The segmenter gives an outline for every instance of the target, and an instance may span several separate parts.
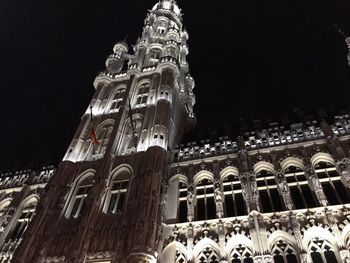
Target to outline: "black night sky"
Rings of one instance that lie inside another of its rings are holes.
[[[333,24],[338,24],[350,33],[350,0],[220,0],[216,1],[178,0],[183,11],[185,24],[190,36],[189,44],[190,50],[189,61],[192,74],[196,81],[197,103],[195,109],[198,119],[197,129],[186,140],[206,136],[208,128],[219,127],[219,134],[227,124],[237,130],[239,117],[247,119],[250,126],[254,118],[265,121],[279,121],[287,113],[292,122],[298,121],[305,115],[313,114],[316,119],[319,108],[324,108],[332,115],[350,107],[350,69],[347,65],[345,40],[334,29]],[[94,91],[92,84],[96,74],[103,69],[106,57],[111,53],[114,43],[128,35],[128,43],[133,44],[141,33],[146,12],[158,0],[74,0],[52,1],[2,0],[0,4],[0,28],[1,124],[0,135],[2,147],[0,162],[0,168],[17,168],[25,166],[32,161],[51,159],[55,164],[62,158]]]

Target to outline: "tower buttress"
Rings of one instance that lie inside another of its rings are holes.
[[[189,72],[189,68],[186,58],[188,51],[187,41],[189,36],[183,25],[181,11],[174,0],[161,0],[147,14],[142,34],[130,52],[128,44],[124,41],[116,42],[112,53],[106,60],[106,69],[95,78],[94,84],[96,91],[85,113],[69,147],[53,179],[47,186],[40,208],[14,258],[14,262],[45,262],[52,259],[67,262],[89,262],[94,259],[94,255],[103,252],[108,260],[115,262],[154,262],[157,253],[164,210],[163,202],[170,159],[170,151],[196,123],[193,108],[195,97],[193,91],[195,83]],[[67,232],[66,225],[75,230]]]

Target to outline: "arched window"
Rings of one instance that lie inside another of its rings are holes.
[[[218,263],[220,262],[220,258],[218,252],[213,249],[212,247],[208,246],[202,250],[198,256],[198,262],[201,263]]]
[[[179,192],[178,196],[179,200],[178,215],[178,220],[176,220],[180,223],[185,222],[187,222],[187,193],[188,195],[187,184],[184,182],[179,181]]]
[[[350,192],[348,188],[344,186],[344,185],[341,181],[341,176],[337,173],[336,168],[331,162],[321,161],[316,164],[314,168],[318,178],[322,185],[323,190],[330,205],[334,205],[348,203],[350,202]]]
[[[114,214],[121,213],[123,209],[126,197],[129,184],[129,180],[130,176],[129,172],[123,171],[112,178],[109,189],[106,199],[106,204],[104,210],[105,213],[110,214]]]
[[[141,107],[146,106],[150,90],[150,84],[148,83],[143,83],[138,89],[137,95],[136,96],[136,100],[135,107]]]
[[[213,183],[212,181],[205,178],[204,178],[197,183],[196,188],[196,203],[197,201],[196,210],[196,219],[199,220],[214,219],[216,216],[216,208],[214,198],[214,188]]]
[[[308,181],[302,168],[292,165],[291,165],[286,168],[285,173],[286,180],[289,186],[290,192],[295,208],[298,209],[310,208],[318,206],[317,198],[310,188],[309,189]]]
[[[126,89],[124,88],[120,88],[114,93],[110,103],[109,111],[112,112],[118,112],[120,107],[121,107],[123,103],[123,99]]]
[[[187,259],[184,253],[177,249],[176,252],[176,256],[175,263],[187,263]]]
[[[161,56],[162,51],[158,48],[154,48],[149,51],[149,65],[152,65],[157,64]]]
[[[35,209],[37,205],[38,201],[36,198],[32,198],[31,201],[24,205],[24,207],[19,215],[19,216],[16,221],[9,233],[8,238],[8,239],[13,241],[16,240],[20,239],[23,235],[27,228],[34,215]]]
[[[231,258],[231,262],[229,263],[253,263],[253,255],[251,249],[244,245],[240,244],[236,246],[234,246],[236,247],[232,250],[230,258]]]
[[[298,259],[296,250],[290,245],[286,242],[284,240],[280,239],[274,245],[272,249],[274,260],[275,263],[298,263]]]
[[[228,174],[224,179],[222,185],[223,183],[223,192],[225,197],[224,206],[224,211],[225,217],[229,217],[245,215],[246,214],[246,210],[244,204],[245,203],[243,198],[241,184],[239,178],[235,177],[236,176],[232,174]]]
[[[97,139],[98,143],[96,144],[92,144],[92,154],[96,159],[101,158],[102,158],[105,152],[111,135],[113,128],[113,123],[106,123],[106,124],[99,128],[97,134]]]
[[[317,237],[313,238],[309,244],[309,252],[311,256],[313,263],[338,263],[334,248],[331,243],[323,238],[322,238]]]
[[[85,208],[85,203],[86,203],[85,199],[87,198],[89,192],[93,185],[93,174],[89,172],[89,175],[82,179],[77,181],[77,182],[73,190],[69,204],[69,206],[66,213],[66,217],[68,218],[73,217],[73,218],[77,218],[81,215]]]
[[[122,149],[124,154],[129,154],[135,152],[138,144],[142,129],[143,121],[142,117],[137,115],[132,117],[133,124],[130,120],[126,123],[125,134],[123,141],[122,140],[123,145]]]
[[[276,212],[285,210],[283,203],[282,197],[279,195],[275,178],[274,174],[272,174],[272,172],[265,170],[261,169],[257,174],[257,178],[256,181],[259,192],[260,204],[261,210],[263,213]]]

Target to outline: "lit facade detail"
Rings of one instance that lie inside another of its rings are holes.
[[[189,37],[182,23],[182,13],[174,0],[160,0],[147,14],[142,34],[130,52],[126,41],[117,42],[106,62],[106,69],[97,75],[94,82],[96,91],[86,111],[62,161],[53,176],[53,168],[43,169],[36,174],[4,175],[0,177],[0,262],[115,263],[315,263],[350,262],[350,115],[336,116],[332,125],[317,121],[293,124],[289,128],[273,123],[269,128],[247,133],[235,139],[222,136],[216,143],[206,140],[196,143],[181,144],[184,134],[194,126],[196,121],[193,109],[195,98],[193,91],[195,83],[190,74],[186,57],[189,52],[187,41]],[[90,133],[93,129],[96,134],[97,143]]]

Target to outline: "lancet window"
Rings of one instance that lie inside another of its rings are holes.
[[[224,202],[224,213],[225,217],[229,217],[245,215],[246,214],[246,210],[244,206],[244,202],[240,180],[232,174],[230,174],[225,177],[222,184],[223,186],[223,191],[225,199]]]
[[[253,254],[250,248],[244,245],[240,244],[236,246],[231,253],[231,263],[253,263]]]
[[[215,219],[216,215],[216,210],[214,198],[214,188],[213,183],[212,181],[205,178],[204,178],[197,183],[196,188],[196,203],[197,201],[196,210],[196,216],[197,220]]]
[[[334,248],[330,242],[323,238],[319,238],[317,237],[312,239],[309,245],[309,252],[311,256],[312,260],[313,263],[338,263],[337,257],[336,257]]]
[[[289,244],[285,241],[281,239],[274,244],[274,245],[272,249],[274,260],[275,263],[298,263],[298,259],[296,250]]]
[[[66,217],[68,218],[72,217],[73,218],[77,218],[82,214],[85,209],[86,203],[86,199],[93,184],[93,174],[89,174],[89,175],[82,179],[83,180],[78,180],[74,188],[72,193],[70,202],[66,213]]]
[[[141,107],[146,106],[149,94],[150,88],[150,84],[148,83],[144,83],[146,84],[142,84],[139,88],[136,96],[136,100],[135,107]]]

